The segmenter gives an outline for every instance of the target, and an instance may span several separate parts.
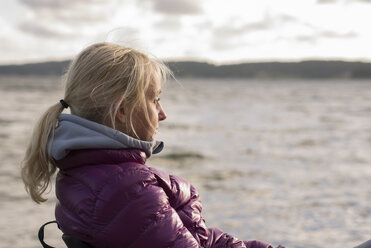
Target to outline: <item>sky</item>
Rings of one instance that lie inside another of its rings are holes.
[[[0,64],[13,64],[70,59],[85,47],[96,42],[112,42],[136,48],[165,60],[193,60],[217,63],[237,63],[245,61],[295,61],[313,59],[364,61],[371,61],[371,0],[190,0],[4,0],[0,9]]]

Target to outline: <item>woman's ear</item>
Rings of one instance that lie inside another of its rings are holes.
[[[126,117],[125,105],[125,101],[122,101],[117,111],[116,116],[116,121],[117,121],[122,124],[126,122],[126,119],[127,115]]]

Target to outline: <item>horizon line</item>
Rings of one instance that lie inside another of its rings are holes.
[[[268,59],[270,58],[264,59],[250,59],[238,60],[219,62],[209,59],[193,58],[167,58],[159,59],[166,63],[169,62],[191,62],[212,64],[216,66],[231,65],[245,64],[254,63],[298,63],[310,61],[318,61],[339,62],[343,62],[358,63],[356,62],[365,63],[371,63],[371,58],[353,58],[355,59],[336,57],[307,57],[303,58],[281,59],[276,58]],[[0,66],[19,66],[35,64],[51,63],[56,63],[68,61],[72,61],[72,58],[54,58],[56,59],[30,60],[6,63],[0,62]]]

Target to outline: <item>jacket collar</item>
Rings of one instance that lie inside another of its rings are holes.
[[[143,151],[136,149],[86,149],[84,150],[75,150],[70,152],[67,156],[60,160],[56,161],[59,169],[65,170],[82,166],[87,165],[115,164],[126,162],[132,162],[141,164],[145,164],[146,160],[146,155]]]
[[[58,126],[55,130],[53,139],[49,140],[48,147],[49,154],[56,160],[60,160],[64,158],[72,151],[76,150],[89,149],[137,149],[143,151],[147,158],[154,154],[159,153],[163,148],[164,144],[160,141],[151,141],[149,142],[136,139],[116,130],[92,121],[70,114],[61,114],[58,119],[59,121]]]

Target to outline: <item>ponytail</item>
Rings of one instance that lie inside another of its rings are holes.
[[[21,164],[22,168],[21,174],[26,190],[30,195],[33,201],[40,203],[48,200],[41,196],[49,186],[51,176],[55,173],[56,169],[55,162],[48,152],[48,139],[53,140],[54,132],[58,122],[58,116],[60,115],[64,108],[59,102],[49,108],[41,117],[33,132],[31,140],[27,148],[24,159]]]

